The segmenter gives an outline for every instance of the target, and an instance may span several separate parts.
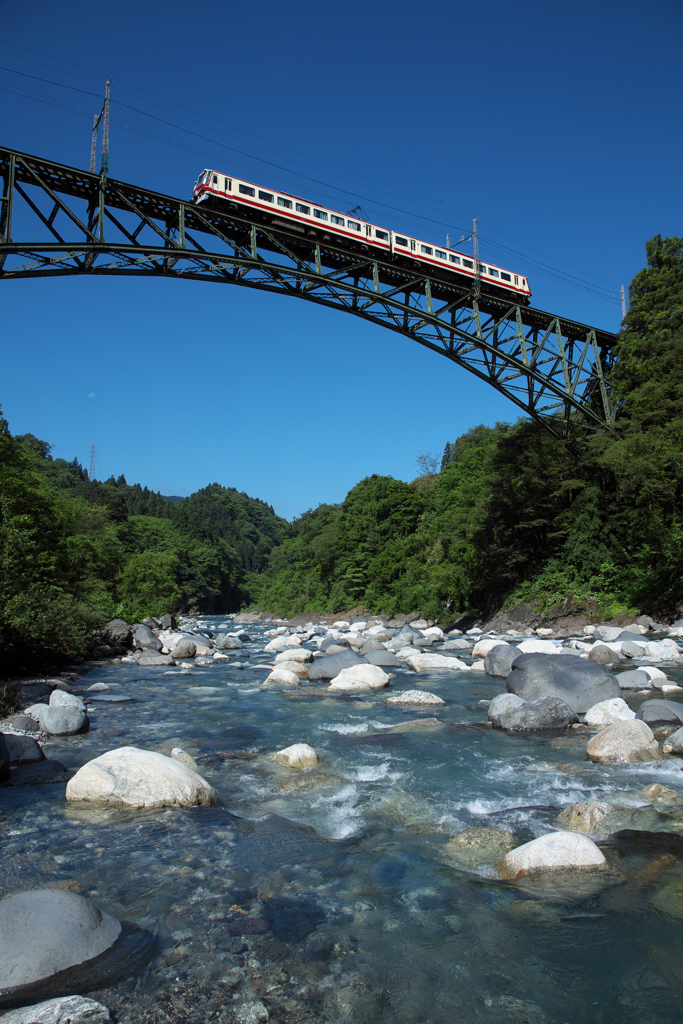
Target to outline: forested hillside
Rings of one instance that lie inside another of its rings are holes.
[[[5,673],[82,650],[86,634],[117,615],[132,621],[168,611],[226,612],[250,604],[283,614],[342,611],[360,603],[377,612],[418,612],[443,622],[465,613],[485,615],[502,606],[536,598],[548,606],[568,596],[580,601],[592,598],[605,617],[630,607],[660,616],[681,614],[683,598],[683,239],[655,237],[647,243],[647,265],[630,286],[630,309],[620,333],[610,385],[618,413],[614,432],[580,425],[569,443],[558,439],[536,422],[479,426],[446,445],[441,464],[409,483],[374,475],[358,483],[340,505],[322,505],[289,524],[277,517],[269,505],[215,483],[186,498],[169,500],[121,477],[92,482],[79,464],[51,458],[49,444],[30,435],[14,437],[0,417],[0,635]]]
[[[339,506],[321,506],[289,525],[260,583],[260,604],[284,614],[339,610],[360,603],[378,611],[419,611],[438,620],[464,613],[488,614],[503,605],[539,597],[547,606],[566,596],[596,599],[605,616],[631,606],[674,615],[683,601],[683,560],[681,510],[683,471],[683,239],[654,237],[647,245],[647,267],[634,278],[630,288],[630,308],[621,332],[610,382],[619,411],[614,433],[583,427],[566,444],[534,421],[476,427],[445,447],[440,472],[429,473],[409,484],[376,475],[361,481]]]
[[[0,538],[2,545],[2,576],[0,580],[0,641],[5,669],[30,667],[82,649],[86,633],[119,616],[131,622],[169,611],[231,611],[252,600],[246,577],[263,569],[286,524],[265,503],[214,483],[189,497],[170,502],[138,484],[129,487],[123,476],[103,482],[91,481],[77,461],[52,460],[49,444],[30,435],[12,436],[7,421],[0,418]]]

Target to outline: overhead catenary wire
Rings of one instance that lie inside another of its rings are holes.
[[[458,227],[451,222],[444,223],[443,214],[451,211],[455,212],[455,208],[416,196],[394,186],[378,182],[363,175],[355,175],[371,184],[372,191],[379,191],[373,185],[380,185],[384,188],[390,188],[395,193],[401,193],[410,197],[412,205],[434,213],[438,212],[443,216],[438,220],[416,211],[408,211],[400,207],[384,202],[375,196],[361,196],[357,190],[352,191],[329,182],[268,159],[258,154],[236,148],[210,136],[176,123],[117,99],[111,100],[123,109],[155,121],[164,126],[189,135],[193,138],[228,151],[279,173],[275,176],[294,174],[316,187],[315,193],[336,202],[343,202],[339,195],[362,200],[366,207],[381,218],[386,217],[388,212],[401,217],[404,224],[437,225],[444,231],[444,237],[447,230],[464,231],[463,227]],[[586,273],[585,267],[579,267],[562,258],[548,252],[483,218],[482,222],[489,230],[479,236],[491,253],[504,253],[503,260],[510,257],[525,262],[533,269],[533,273],[557,280],[611,301],[618,301],[616,294],[618,288],[599,275]],[[195,152],[209,159],[225,161],[226,157],[208,153],[202,149],[152,131],[142,126],[112,118],[113,123],[124,130],[158,142],[191,152]],[[90,111],[85,111],[67,104],[56,102],[53,98],[8,86],[2,82],[0,89],[80,114],[92,115]],[[0,70],[85,95],[100,98],[102,93],[97,93],[3,66]],[[93,70],[76,65],[21,47],[16,47],[23,50],[70,67],[95,74]],[[497,233],[520,242],[523,246],[535,251],[539,256],[534,256],[494,237]],[[258,176],[262,172],[248,165],[237,163],[231,158],[231,166],[254,173]],[[303,156],[310,166],[311,159],[298,151],[277,143],[269,143],[294,154]],[[128,94],[125,84],[149,96],[155,95],[123,81],[118,90]],[[40,65],[50,68],[60,74],[74,75],[77,73],[48,65]],[[233,129],[250,138],[266,141],[261,137],[237,128]],[[299,182],[292,182],[288,180],[284,182],[288,188],[301,189]],[[210,131],[217,131],[201,122],[194,120],[195,126]],[[199,116],[189,108],[173,103],[179,109],[190,111],[195,118]],[[200,115],[216,124],[224,124],[215,119]],[[218,134],[235,138],[221,129]],[[335,175],[340,178],[339,169],[335,168]],[[161,107],[160,103],[152,102],[152,106]],[[76,76],[80,78],[85,78],[84,74]],[[185,120],[192,120],[183,114]],[[26,56],[18,59],[29,60]],[[258,150],[266,147],[257,146]],[[319,163],[326,163],[317,158]],[[295,163],[303,162],[297,159]],[[427,230],[433,231],[433,226]],[[392,194],[384,192],[387,196]],[[549,263],[548,258],[554,262]]]

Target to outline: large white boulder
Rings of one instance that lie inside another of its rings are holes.
[[[587,836],[574,832],[560,831],[545,835],[508,852],[499,863],[499,872],[503,878],[513,879],[543,871],[572,869],[577,870],[594,870],[606,867],[606,859],[598,847]]]
[[[398,693],[388,698],[385,704],[392,705],[445,705],[445,701],[436,695],[428,691],[412,690]]]
[[[202,777],[180,762],[159,753],[129,746],[111,750],[85,764],[67,784],[66,799],[70,801],[82,801],[129,807],[192,806],[214,806],[218,803],[216,792]]]
[[[469,670],[470,666],[455,657],[449,657],[438,654],[428,654],[410,654],[404,659],[411,670],[418,672],[431,670],[446,671]],[[401,651],[396,656],[400,658]]]
[[[500,645],[509,646],[508,642],[493,638],[488,638],[479,640],[475,645],[472,653],[475,658],[485,658],[486,656],[492,648]]]
[[[282,765],[302,769],[306,767],[321,763],[321,759],[313,747],[305,743],[296,743],[275,753],[271,756],[273,760]]]
[[[584,724],[596,727],[606,727],[620,721],[635,719],[636,713],[630,709],[625,701],[621,698],[614,698],[594,704],[586,713],[584,719]]]
[[[346,690],[350,691],[361,690],[371,690],[383,688],[389,684],[390,679],[380,666],[368,664],[357,664],[341,670],[338,675],[334,677],[330,685],[329,690]]]
[[[655,760],[661,757],[659,746],[650,728],[644,721],[633,719],[634,720],[621,721],[606,727],[588,742],[587,752],[590,759],[597,762],[639,762]]]

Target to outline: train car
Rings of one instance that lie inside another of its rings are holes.
[[[326,237],[348,248],[367,251],[368,246],[400,265],[429,267],[441,278],[475,278],[477,273],[473,258],[449,248],[443,248],[359,219],[353,214],[346,214],[290,194],[264,188],[256,184],[210,169],[205,169],[195,183],[191,201],[195,203],[214,202],[219,206],[225,204],[236,210],[258,211],[274,227],[285,228],[297,234],[314,238]],[[532,294],[526,277],[487,262],[479,262],[479,275],[482,288],[495,294],[505,293],[527,304]]]

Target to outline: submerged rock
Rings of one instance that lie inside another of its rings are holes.
[[[499,863],[499,872],[504,879],[514,879],[538,872],[573,869],[577,870],[595,870],[605,868],[607,862],[599,848],[587,836],[567,831],[559,831],[541,837],[518,847],[505,855]]]
[[[548,696],[557,697],[568,705],[577,713],[584,713],[596,703],[620,696],[620,689],[616,679],[601,666],[580,658],[530,653],[518,657],[506,683],[508,691],[516,694],[529,701]]]
[[[602,801],[588,801],[574,803],[565,808],[558,817],[558,822],[566,831],[588,834],[595,834],[606,819],[614,816],[615,809],[612,804]]]
[[[313,765],[321,764],[321,759],[313,747],[305,743],[296,743],[271,755],[273,760],[282,765],[301,769]]]
[[[386,700],[386,705],[445,705],[445,701],[436,695],[428,691],[411,690],[393,695]]]
[[[162,754],[129,746],[113,749],[85,764],[67,784],[66,800],[103,803],[115,806],[137,807],[186,806],[214,806],[218,803],[216,791],[198,774],[183,764]]]
[[[111,1020],[108,1008],[99,1002],[79,995],[71,995],[51,999],[37,1004],[16,1009],[0,1017],[1,1024],[108,1024]]]
[[[50,978],[71,967],[82,964],[98,956],[111,947],[121,933],[121,923],[99,909],[96,905],[81,895],[62,889],[36,889],[10,896],[0,901],[0,992],[4,998],[16,991],[17,995],[30,998],[32,985]]]
[[[661,757],[659,746],[649,726],[637,719],[615,723],[605,728],[590,740],[587,746],[587,752],[590,759],[599,762],[639,762],[655,760]]]
[[[463,831],[453,836],[440,851],[441,858],[449,865],[470,870],[485,867],[494,868],[505,855],[520,845],[514,834],[506,830],[493,827],[475,827]]]

